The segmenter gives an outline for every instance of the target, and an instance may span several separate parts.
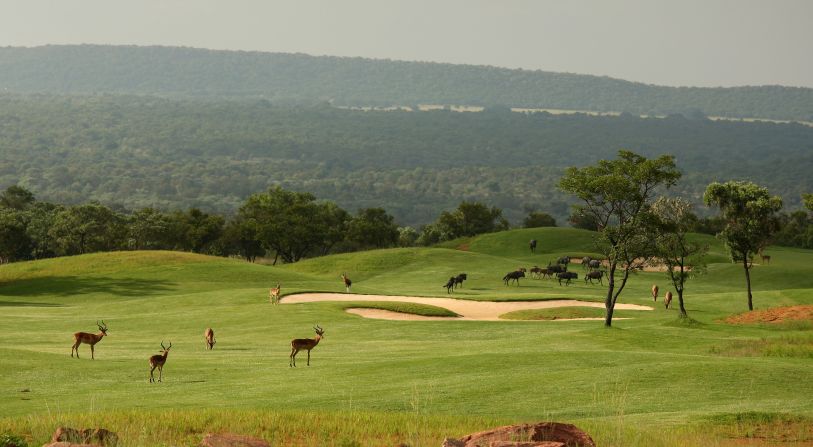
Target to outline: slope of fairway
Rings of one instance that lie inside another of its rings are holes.
[[[546,263],[552,253],[589,253],[589,232],[535,229],[555,247],[533,256],[527,250],[530,229],[499,233],[469,240],[469,251],[446,248],[393,249],[330,256],[279,267],[173,252],[121,252],[80,256],[0,266],[0,331],[6,340],[0,351],[0,430],[24,430],[36,446],[48,437],[46,426],[99,419],[138,437],[132,445],[190,445],[189,435],[218,425],[215,412],[324,414],[327,421],[362,413],[365,427],[381,424],[391,440],[406,440],[396,415],[412,415],[410,432],[421,432],[426,445],[440,445],[444,426],[477,431],[483,423],[551,419],[593,427],[600,445],[674,445],[682,430],[719,415],[774,414],[813,417],[813,380],[809,380],[813,359],[796,354],[804,349],[743,351],[750,341],[781,347],[788,339],[796,346],[813,341],[811,325],[727,325],[717,320],[746,310],[743,268],[726,263],[711,263],[708,273],[687,283],[686,302],[693,324],[680,323],[675,309],[640,312],[606,330],[600,321],[547,323],[514,321],[379,321],[348,314],[343,303],[268,304],[268,286],[281,282],[283,295],[304,291],[343,292],[342,271],[353,279],[353,293],[448,297],[443,283],[452,275],[467,271],[469,279],[453,298],[502,301],[565,298],[601,302],[607,289],[578,280],[568,287],[549,280],[522,279],[519,286],[504,286],[501,276],[518,267]],[[813,252],[774,247],[772,264],[753,268],[756,308],[813,304]],[[176,430],[153,432],[128,429],[129,412],[177,410]],[[640,273],[632,277],[619,302],[652,306],[648,290],[653,282],[668,290],[664,273]],[[69,357],[74,331],[95,331],[95,321],[104,319],[111,331],[96,347],[96,361],[89,360],[89,347],[81,345],[79,360]],[[325,327],[325,337],[312,352],[310,368],[301,352],[297,368],[289,368],[290,339],[313,336],[312,325]],[[173,343],[161,384],[149,384],[147,359],[158,351],[161,341]],[[317,418],[296,424],[313,436],[301,445],[339,445],[333,434],[317,430]],[[214,351],[204,351],[203,330],[212,326],[218,339]],[[361,431],[347,434],[362,445],[382,445]],[[255,433],[282,433],[259,421]]]

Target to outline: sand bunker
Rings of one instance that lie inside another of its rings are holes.
[[[397,320],[450,320],[502,321],[499,316],[506,313],[520,310],[554,308],[561,307],[604,307],[604,303],[573,300],[522,301],[502,302],[461,300],[448,298],[436,298],[401,296],[345,294],[341,293],[304,293],[302,294],[288,295],[281,299],[281,304],[290,304],[331,301],[335,302],[339,301],[369,302],[378,301],[408,302],[442,307],[457,313],[461,317],[429,317],[375,309],[348,309],[348,312],[370,318],[375,318]],[[630,310],[653,310],[653,307],[631,304],[624,304],[618,303],[615,309]]]

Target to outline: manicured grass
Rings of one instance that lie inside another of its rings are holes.
[[[677,311],[652,302],[648,289],[655,282],[668,291],[664,273],[639,273],[632,277],[619,302],[654,305],[654,311],[621,311],[612,329],[605,329],[600,321],[559,322],[387,321],[359,318],[342,310],[371,303],[268,304],[268,288],[280,282],[284,294],[306,291],[344,292],[339,274],[347,272],[357,293],[448,297],[443,285],[450,276],[466,271],[469,278],[453,297],[474,300],[580,299],[602,302],[607,289],[579,281],[560,287],[555,281],[523,279],[519,287],[503,285],[502,275],[520,266],[543,265],[555,254],[589,253],[591,233],[568,229],[531,229],[488,235],[468,241],[469,252],[445,248],[383,250],[318,258],[277,268],[227,259],[166,252],[126,252],[90,255],[0,266],[0,332],[5,340],[0,350],[0,431],[26,436],[31,445],[42,445],[56,425],[106,426],[126,434],[128,445],[194,445],[203,431],[228,428],[300,445],[439,445],[444,435],[456,436],[510,422],[552,420],[574,423],[588,430],[602,446],[726,445],[725,437],[744,432],[712,417],[719,414],[782,413],[808,421],[813,414],[812,358],[787,351],[810,337],[812,325],[728,325],[719,320],[747,310],[742,267],[722,262],[710,264],[708,273],[687,282],[686,303],[691,320],[679,320]],[[772,264],[752,269],[756,308],[813,304],[813,252],[771,246]],[[326,336],[311,353],[311,367],[288,368],[291,338],[312,337],[314,323],[326,328]],[[99,319],[106,320],[111,332],[96,347],[96,361],[89,360],[89,347],[81,345],[79,360],[69,357],[74,331],[93,331]],[[161,384],[148,384],[148,358],[159,350],[161,341],[173,342]],[[214,327],[218,343],[213,351],[204,350],[203,330]],[[801,424],[771,421],[766,426],[791,432]],[[529,254],[526,240],[538,238],[542,253]],[[762,345],[780,348],[786,355],[762,355]],[[737,355],[740,346],[752,347],[759,355]]]
[[[500,318],[511,320],[547,320],[568,319],[591,318],[599,318],[604,317],[605,313],[604,308],[584,307],[559,307],[561,308],[539,309],[535,309],[516,311],[500,315]],[[614,317],[627,318],[633,318],[641,311],[614,311]]]
[[[401,313],[418,315],[422,316],[443,317],[460,317],[456,313],[441,307],[415,303],[397,302],[368,302],[360,301],[358,302],[341,302],[340,304],[343,309],[357,308],[372,309],[378,309]]]

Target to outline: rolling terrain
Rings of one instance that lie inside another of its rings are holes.
[[[579,280],[567,288],[554,281],[523,279],[519,287],[505,287],[499,278],[519,266],[544,265],[557,256],[592,254],[591,233],[582,230],[550,228],[493,233],[432,248],[390,249],[328,256],[277,267],[176,252],[118,252],[0,265],[0,331],[6,340],[0,349],[0,430],[23,435],[34,445],[43,443],[57,425],[101,425],[122,433],[128,445],[193,445],[205,431],[229,429],[291,445],[439,445],[444,436],[456,436],[510,422],[545,420],[572,422],[584,428],[603,446],[657,446],[732,445],[744,439],[769,445],[779,437],[806,445],[813,441],[813,381],[808,380],[813,359],[813,336],[810,322],[763,325],[729,325],[719,320],[747,310],[742,269],[727,262],[721,246],[712,238],[708,273],[687,283],[686,300],[691,321],[679,321],[676,311],[656,303],[653,311],[627,313],[608,330],[598,321],[391,321],[366,319],[343,311],[361,303],[268,304],[268,288],[280,282],[283,295],[309,291],[343,292],[340,272],[353,279],[353,293],[447,297],[443,282],[454,273],[467,272],[469,278],[453,297],[471,300],[539,300],[561,298],[600,301],[606,289]],[[771,265],[755,265],[752,275],[757,309],[813,303],[812,251],[771,247]],[[652,305],[649,289],[653,282],[668,290],[663,273],[639,273],[633,277],[619,302]],[[288,367],[289,340],[312,336],[314,323],[325,329],[325,337],[313,351],[309,368],[300,353],[298,369]],[[73,332],[94,330],[96,320],[105,320],[111,332],[97,346],[93,362],[87,345],[80,346],[81,360],[69,357]],[[149,384],[147,358],[157,352],[162,341],[173,341],[161,384]],[[203,330],[214,327],[217,343],[213,351],[204,350]],[[432,308],[404,306],[400,311],[431,314]],[[527,252],[528,239],[539,240],[538,254]]]

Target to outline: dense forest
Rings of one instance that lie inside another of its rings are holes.
[[[350,210],[383,206],[403,225],[419,225],[433,221],[438,214],[464,200],[478,201],[503,209],[505,218],[516,225],[533,209],[549,213],[561,222],[566,221],[572,199],[555,188],[565,166],[580,166],[613,157],[618,149],[626,148],[649,157],[665,153],[674,154],[684,177],[674,192],[698,203],[708,182],[744,179],[760,183],[784,198],[786,209],[800,209],[802,193],[813,191],[813,128],[797,124],[721,122],[672,116],[667,119],[578,115],[522,114],[496,110],[479,113],[459,113],[442,110],[421,112],[369,112],[337,109],[329,106],[276,106],[264,100],[218,102],[122,96],[34,96],[0,95],[0,188],[19,183],[45,201],[74,205],[94,200],[122,209],[153,207],[168,210],[197,207],[209,212],[232,213],[249,195],[275,185],[297,191],[307,191]]]
[[[667,87],[631,82],[605,77],[495,67],[290,54],[194,49],[190,48],[80,45],[26,48],[10,47],[0,48],[0,91],[15,93],[83,94],[105,93],[213,98],[265,98],[275,102],[289,101],[303,103],[325,101],[344,106],[413,106],[420,104],[491,106],[625,112],[637,115],[700,114],[711,116],[768,118],[786,120],[813,121],[813,89],[777,86],[756,86],[725,88]]]

